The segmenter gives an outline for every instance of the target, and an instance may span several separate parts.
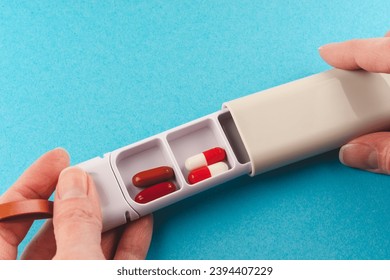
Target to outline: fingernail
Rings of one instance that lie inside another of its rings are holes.
[[[376,150],[372,147],[368,145],[362,144],[348,144],[343,146],[340,150],[339,155],[340,161],[344,164],[351,167],[368,170],[373,170],[378,168],[378,159]]]
[[[340,43],[336,42],[332,42],[334,43],[328,43],[319,47],[318,50],[321,51],[325,50],[326,49],[333,48],[331,47],[336,46]]]
[[[333,43],[329,43],[324,45],[323,45],[318,48],[318,52],[319,51],[323,50],[329,46],[333,45]]]
[[[63,200],[71,198],[79,198],[87,196],[88,188],[87,176],[85,172],[79,168],[75,167],[68,167],[62,171],[59,177],[57,188],[57,194],[59,199]]]
[[[54,148],[53,151],[64,153],[68,155],[69,155],[69,154],[66,149],[61,147],[56,147],[58,148]]]

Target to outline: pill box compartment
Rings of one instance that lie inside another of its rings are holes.
[[[116,212],[120,211],[125,212],[128,220],[132,220],[157,210],[175,202],[223,183],[237,177],[250,172],[251,166],[246,154],[242,154],[243,144],[239,141],[239,135],[231,116],[227,110],[222,110],[199,119],[164,132],[114,151],[104,156],[108,161],[108,165],[113,173],[114,182],[110,182],[104,185],[108,193],[118,187],[123,197],[116,196],[108,205],[116,205],[105,211],[106,220],[113,215],[119,216]],[[132,179],[135,174],[160,166],[169,166],[174,170],[175,178],[171,180],[176,185],[176,191],[162,196],[146,203],[139,203],[134,199],[145,188],[139,188],[133,185]],[[193,184],[188,183],[188,172],[185,167],[185,161],[190,157],[216,147],[224,148],[226,156],[224,161],[229,169],[218,175]],[[95,167],[89,164],[91,171],[96,171]],[[119,209],[116,209],[120,202],[124,206]]]
[[[228,111],[221,113],[218,117],[218,119],[219,123],[222,128],[231,147],[237,159],[240,164],[245,164],[250,162],[249,156],[246,150],[237,128],[229,111]]]
[[[174,167],[166,147],[160,138],[156,138],[123,150],[116,155],[116,165],[119,173],[118,180],[122,180],[122,183],[126,188],[132,200],[134,200],[137,194],[145,188],[141,188],[135,187],[132,182],[132,177],[139,172],[161,166],[165,166]],[[181,187],[181,186],[176,178],[171,180],[176,186],[177,192]],[[176,175],[177,171],[174,169]]]
[[[220,147],[226,150],[226,158],[224,162],[229,166],[229,171],[234,165],[234,163],[226,148],[226,143],[222,136],[222,130],[217,125],[214,119],[209,119],[208,118],[200,120],[200,121],[167,134],[167,141],[175,159],[187,183],[188,183],[188,175],[189,171],[185,169],[185,161],[190,157],[215,147]]]

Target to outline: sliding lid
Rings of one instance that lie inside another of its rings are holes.
[[[346,71],[334,69],[329,71],[315,75],[228,102],[224,104],[231,113],[249,156],[252,167],[252,176],[338,147],[357,136],[390,127],[390,76],[383,74],[374,74],[361,71]]]

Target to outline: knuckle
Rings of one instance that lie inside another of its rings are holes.
[[[95,213],[91,207],[66,207],[66,208],[59,212],[56,216],[56,221],[55,221],[57,225],[65,221],[67,225],[68,224],[74,225],[81,224],[89,224],[96,225],[101,227],[102,223],[100,214]]]
[[[5,243],[4,248],[6,244],[8,247],[13,247],[18,245],[19,241],[19,239],[10,228],[5,225],[7,224],[0,224],[0,240],[4,241]]]

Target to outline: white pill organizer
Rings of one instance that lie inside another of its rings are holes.
[[[256,175],[339,147],[355,137],[368,133],[388,129],[390,125],[390,75],[369,73],[362,71],[347,71],[334,69],[224,103],[220,111],[214,113],[106,154],[89,160],[78,165],[92,176],[100,196],[103,219],[104,230],[111,229],[190,196],[245,174]],[[134,198],[142,189],[133,185],[132,178],[135,174],[159,166],[170,166],[176,175],[173,181],[177,189],[171,193],[144,204],[137,203]],[[187,177],[188,173],[184,165],[186,159],[214,147],[225,148],[228,170],[218,175],[194,184],[189,184]]]

